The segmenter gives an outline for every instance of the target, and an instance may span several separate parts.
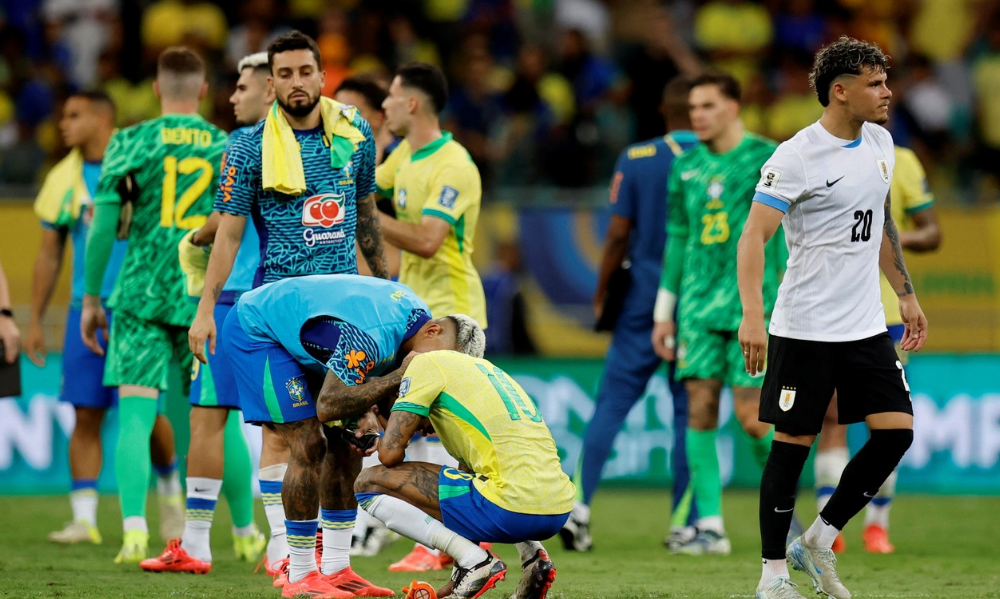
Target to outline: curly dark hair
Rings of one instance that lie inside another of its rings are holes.
[[[834,42],[820,49],[815,56],[813,67],[809,77],[810,84],[814,87],[821,105],[825,107],[829,105],[830,86],[836,78],[842,75],[860,75],[865,66],[876,72],[885,72],[889,67],[887,63],[889,58],[877,44],[855,39],[844,35]]]

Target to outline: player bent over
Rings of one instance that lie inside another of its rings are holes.
[[[476,544],[481,541],[516,544],[522,563],[522,577],[513,599],[543,599],[557,574],[540,540],[554,536],[566,522],[573,507],[575,487],[562,470],[554,441],[529,395],[502,371],[487,360],[451,351],[435,351],[413,357],[406,368],[379,447],[381,465],[364,469],[354,485],[360,506],[396,532],[453,556],[456,563],[451,580],[437,595],[465,599],[478,597],[506,576],[506,564]],[[413,434],[431,425],[450,455],[458,460],[462,470],[421,462],[403,462],[405,449]]]
[[[394,595],[391,590],[373,585],[354,572],[348,555],[357,508],[353,488],[363,459],[346,438],[344,428],[321,427],[318,415],[325,423],[351,415],[361,416],[376,402],[368,396],[382,397],[388,385],[383,378],[363,385],[370,377],[403,372],[397,369],[397,357],[413,351],[477,348],[481,356],[484,334],[470,318],[459,314],[433,320],[425,303],[403,284],[357,275],[316,275],[279,280],[244,294],[225,322],[222,338],[233,367],[245,420],[272,428],[287,442],[291,452],[282,490],[290,558],[283,597],[307,596],[318,599]],[[314,555],[320,506],[325,540],[335,551],[324,551],[319,572]],[[345,409],[344,415],[331,415],[324,408],[325,398],[333,393]],[[357,425],[361,437],[378,426],[372,417]]]

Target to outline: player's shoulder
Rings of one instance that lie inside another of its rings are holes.
[[[875,123],[866,122],[862,124],[862,137],[870,144],[876,147],[881,151],[890,154],[895,155],[893,148],[895,148],[891,133],[885,128]]]

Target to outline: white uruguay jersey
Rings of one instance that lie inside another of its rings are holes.
[[[781,144],[762,168],[754,200],[784,211],[783,226],[789,253],[787,267],[770,321],[770,334],[795,339],[834,342],[864,339],[887,331],[880,294],[879,253],[883,235],[884,207],[894,168],[894,149],[891,134],[880,126],[864,122],[860,139],[851,142],[834,137],[818,122],[802,130],[791,139]]]

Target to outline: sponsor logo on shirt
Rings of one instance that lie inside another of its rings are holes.
[[[362,350],[349,350],[345,356],[348,370],[357,376],[354,382],[357,384],[363,384],[368,373],[375,367],[375,362],[368,359],[367,353]]]
[[[237,171],[236,167],[231,165],[227,167],[225,162],[226,158],[224,154],[223,159],[222,171],[220,179],[220,189],[222,192],[222,202],[229,202],[232,198],[232,191]]]
[[[320,226],[327,228],[344,221],[346,211],[344,206],[345,202],[345,194],[322,194],[313,196],[307,199],[303,207],[302,224],[309,227]]]
[[[448,186],[443,186],[438,202],[438,204],[447,209],[453,209],[455,205],[459,192],[455,189]]]

